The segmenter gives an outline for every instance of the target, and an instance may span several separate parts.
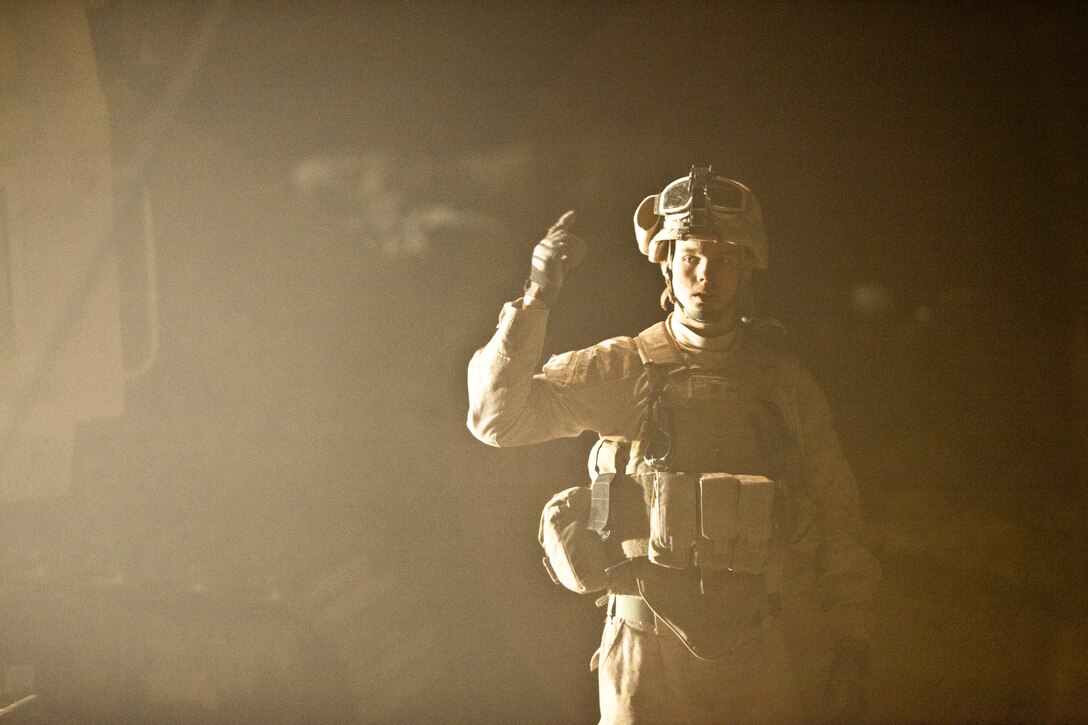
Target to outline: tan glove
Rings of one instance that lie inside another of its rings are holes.
[[[570,231],[576,217],[574,210],[569,210],[560,217],[534,249],[531,271],[525,287],[525,295],[539,300],[549,305],[554,304],[560,290],[570,272],[582,262],[587,250],[587,245],[582,239]]]

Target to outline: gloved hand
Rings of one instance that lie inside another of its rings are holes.
[[[858,639],[841,639],[836,645],[825,687],[825,702],[830,717],[834,722],[847,723],[860,721],[864,714],[869,700],[871,674],[870,651],[868,642]]]
[[[525,289],[525,294],[535,298],[549,305],[553,304],[569,273],[584,259],[587,247],[584,241],[570,231],[575,219],[575,212],[571,210],[564,213],[548,231],[545,237],[536,246],[533,253],[532,268]]]

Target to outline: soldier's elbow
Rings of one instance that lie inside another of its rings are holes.
[[[477,411],[470,409],[466,426],[476,439],[490,446],[497,447],[504,447],[510,445],[510,432],[507,428],[500,426],[494,418],[479,415]]]

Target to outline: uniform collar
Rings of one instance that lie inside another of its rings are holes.
[[[721,334],[709,337],[703,336],[684,324],[683,316],[674,311],[667,318],[666,325],[669,332],[681,349],[692,352],[712,351],[717,352],[728,352],[735,348],[740,326],[736,325],[731,329]]]

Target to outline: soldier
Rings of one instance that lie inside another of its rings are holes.
[[[481,441],[496,446],[522,445],[594,431],[601,436],[590,457],[592,485],[561,492],[545,508],[540,532],[554,578],[577,592],[607,591],[605,629],[591,666],[598,668],[601,722],[794,722],[815,717],[848,720],[862,716],[868,688],[869,653],[866,614],[880,571],[875,559],[859,543],[861,515],[855,482],[840,450],[827,402],[810,375],[778,345],[773,326],[757,324],[747,314],[752,271],[768,269],[768,253],[759,204],[747,186],[697,166],[639,205],[633,220],[640,251],[660,267],[666,284],[661,303],[669,316],[635,337],[612,338],[589,348],[552,357],[537,374],[549,309],[587,245],[571,231],[574,212],[564,214],[536,247],[524,297],[504,306],[495,334],[469,364],[469,428]],[[783,613],[804,589],[820,595],[822,618],[836,645],[825,673],[827,706],[818,714],[801,709],[796,668],[786,645]]]

